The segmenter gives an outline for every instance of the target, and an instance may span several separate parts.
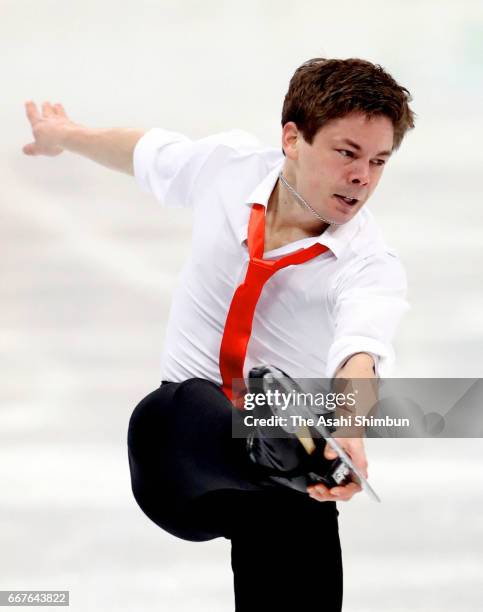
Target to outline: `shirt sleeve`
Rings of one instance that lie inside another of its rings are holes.
[[[195,187],[199,176],[211,156],[222,149],[227,152],[242,151],[259,146],[258,141],[251,135],[241,130],[233,130],[217,134],[198,140],[192,140],[182,134],[159,128],[155,128],[146,132],[136,144],[133,154],[134,177],[142,190],[153,195],[162,204],[173,207],[193,207],[195,200]],[[222,158],[217,167],[222,168]]]
[[[397,256],[388,251],[365,258],[352,267],[350,274],[338,283],[329,302],[334,323],[334,337],[328,353],[326,377],[332,379],[340,367],[354,354],[364,352],[371,354],[375,361],[377,377],[387,377],[391,375],[395,359],[392,340],[401,318],[410,308],[406,299],[407,289],[406,273]]]

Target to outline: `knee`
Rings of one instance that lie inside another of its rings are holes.
[[[153,443],[159,444],[160,440],[160,435],[164,428],[163,423],[165,420],[164,414],[167,408],[166,402],[160,389],[156,389],[147,395],[137,404],[132,413],[129,421],[127,439],[129,451],[132,455],[138,456],[147,452],[149,448],[152,448]]]

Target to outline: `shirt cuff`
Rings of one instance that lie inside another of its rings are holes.
[[[391,346],[383,343],[372,338],[361,336],[346,336],[335,341],[332,345],[329,351],[325,376],[332,380],[335,376],[339,368],[353,355],[359,353],[368,353],[374,358],[375,366],[375,373],[378,378],[385,378],[391,376],[395,361],[395,353]]]

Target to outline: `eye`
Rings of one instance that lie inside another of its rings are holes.
[[[336,150],[344,157],[354,157],[354,153],[352,151],[348,150]]]
[[[385,160],[384,160],[376,159],[378,160],[373,160],[374,165],[378,166],[382,166],[386,164]]]

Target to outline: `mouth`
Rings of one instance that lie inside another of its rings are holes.
[[[352,207],[356,205],[359,201],[357,198],[353,198],[345,196],[338,194],[334,194],[334,196],[338,201],[348,206]]]

